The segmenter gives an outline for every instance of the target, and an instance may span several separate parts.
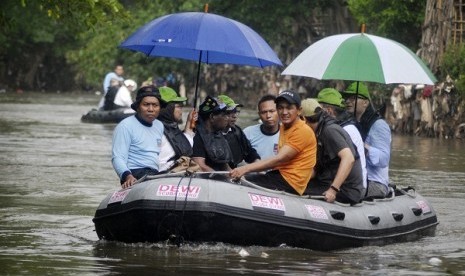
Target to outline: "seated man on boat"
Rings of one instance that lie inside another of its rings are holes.
[[[162,103],[159,91],[155,86],[147,86],[139,89],[137,93],[136,100],[130,107],[136,111],[136,114],[125,119],[118,124],[114,130],[112,146],[112,164],[116,172],[120,179],[122,187],[126,188],[133,185],[139,179],[147,175],[154,175],[159,173],[159,156],[161,149],[161,143],[164,130],[164,126],[157,118],[159,114]]]
[[[230,172],[230,178],[237,179],[250,172],[257,172],[271,170],[264,174],[248,175],[246,179],[266,188],[285,191],[291,193],[302,195],[305,191],[308,183],[312,175],[316,160],[316,152],[317,146],[315,134],[311,128],[305,124],[305,122],[301,117],[302,110],[300,97],[296,91],[287,90],[280,93],[276,99],[276,105],[281,122],[278,149],[278,154],[269,158],[239,167]]]
[[[130,79],[128,79],[123,82],[123,84],[118,90],[114,98],[113,103],[113,109],[124,108],[130,108],[133,102],[132,98],[131,93],[137,90],[137,84],[134,80]]]
[[[232,169],[237,167],[240,163],[244,161],[250,163],[260,159],[260,157],[255,149],[251,145],[249,141],[240,127],[236,125],[237,117],[240,111],[241,104],[236,104],[233,99],[225,95],[219,95],[218,98],[221,101],[227,106],[227,113],[229,117],[229,121],[227,127],[223,130],[223,134],[227,141],[230,147],[232,154],[232,161],[228,164]]]
[[[192,159],[199,165],[201,170],[205,172],[224,171],[230,171],[229,163],[232,161],[232,154],[228,143],[221,132],[227,127],[229,120],[226,110],[226,105],[217,99],[210,96],[207,96],[205,100],[199,105],[199,120],[196,126],[196,132],[194,138]]]
[[[326,88],[318,92],[317,99],[322,108],[329,116],[333,117],[336,121],[349,135],[356,149],[359,156],[362,168],[363,180],[363,186],[365,190],[363,191],[363,195],[365,195],[367,186],[367,178],[366,163],[364,147],[363,141],[360,133],[356,125],[353,115],[345,110],[345,106],[344,101],[340,92],[333,88]]]
[[[309,183],[307,189],[308,193],[314,195],[323,195],[328,203],[336,201],[344,203],[356,204],[360,202],[362,198],[363,186],[363,179],[360,159],[347,132],[338,125],[335,120],[324,111],[316,99],[305,99],[302,103],[302,109],[308,125],[315,131],[318,143],[317,154],[317,162],[315,168],[315,175]]]
[[[261,123],[255,125],[249,126],[244,129],[244,133],[250,142],[253,148],[255,148],[261,159],[265,159],[274,156],[278,153],[279,127],[279,119],[275,101],[276,97],[273,95],[268,94],[261,98],[258,103],[258,113]]]
[[[195,133],[191,126],[194,115],[192,110],[189,114],[183,131],[178,127],[182,122],[182,109],[187,98],[178,96],[177,92],[173,89],[166,86],[158,88],[160,92],[162,101],[166,102],[166,106],[161,109],[158,119],[164,124],[164,133],[162,139],[161,150],[159,158],[160,160],[160,170],[161,172],[170,170],[178,159],[182,156],[191,157],[193,152],[192,148],[193,144],[193,140]]]
[[[388,124],[374,108],[369,95],[368,89],[363,83],[353,82],[342,94],[345,99],[345,103],[347,111],[354,114],[359,125],[359,129],[363,139],[366,158],[367,176],[368,177],[366,198],[385,198],[389,193],[389,169],[391,146],[391,130]]]

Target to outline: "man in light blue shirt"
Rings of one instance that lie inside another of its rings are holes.
[[[360,132],[364,141],[368,179],[367,194],[365,196],[371,198],[386,197],[389,192],[389,167],[391,147],[391,131],[389,126],[386,122],[375,110],[371,102],[367,87],[362,83],[355,82],[350,85],[343,93],[345,100],[345,104],[348,112],[354,113],[360,128]]]
[[[244,132],[247,138],[260,156],[262,160],[276,155],[278,151],[279,129],[279,119],[275,102],[276,97],[272,95],[265,95],[258,101],[258,114],[262,123],[260,124],[250,126],[244,129]]]
[[[164,125],[157,119],[162,103],[159,91],[155,86],[147,86],[139,89],[137,93],[136,100],[130,107],[136,111],[136,114],[125,119],[118,124],[114,130],[112,148],[112,164],[116,172],[120,179],[122,187],[125,188],[132,186],[137,180],[147,175],[153,175],[159,173],[159,156],[161,149],[161,143],[164,130]]]

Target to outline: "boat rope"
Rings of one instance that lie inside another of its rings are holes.
[[[176,212],[177,201],[179,188],[181,183],[184,178],[184,173],[178,182],[174,200],[174,204],[173,208],[172,213],[174,216],[175,221],[174,226],[174,237],[172,233],[172,235],[170,235],[169,239],[172,243],[173,242],[179,247],[181,243],[182,238],[180,234],[179,228],[181,227],[182,229],[182,224],[181,222],[181,226],[179,226],[177,217]]]
[[[181,228],[182,230],[184,215],[185,215],[185,211],[187,204],[187,200],[190,188],[191,183],[192,181],[193,175],[192,173],[189,177],[188,185],[186,190],[186,194],[184,199],[184,203],[181,215],[181,226],[179,227],[177,227],[177,229]],[[179,247],[181,243],[184,239],[183,237],[179,235],[179,237],[176,242],[176,245]]]

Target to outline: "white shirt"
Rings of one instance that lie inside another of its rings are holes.
[[[175,155],[175,151],[166,137],[167,136],[163,134],[161,142],[161,151],[159,157],[160,166],[160,170],[158,171],[164,171],[168,169],[173,165],[176,160],[168,160],[171,158]],[[191,146],[193,146],[193,135],[185,132],[183,132],[183,133],[188,140]]]
[[[124,107],[130,107],[133,102],[131,97],[131,93],[128,88],[124,85],[123,84],[118,90],[114,100],[114,104]]]
[[[349,135],[353,143],[357,148],[357,152],[358,152],[361,163],[362,168],[363,180],[363,187],[367,189],[367,178],[366,159],[365,154],[364,143],[360,134],[360,133],[356,127],[356,126],[355,126],[351,124],[344,126],[343,128]]]

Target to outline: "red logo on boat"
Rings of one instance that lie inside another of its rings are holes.
[[[114,192],[110,198],[108,202],[108,204],[114,203],[116,202],[120,202],[124,200],[124,199],[130,191],[130,189],[125,189],[127,190],[118,191]]]
[[[157,196],[167,197],[165,196],[173,197],[177,196],[178,197],[184,197],[193,198],[198,198],[201,188],[200,186],[191,186],[179,185],[181,186],[175,185],[160,185],[158,188],[157,192]]]
[[[249,197],[251,201],[252,205],[252,206],[276,210],[285,211],[285,207],[284,203],[282,199],[278,197],[273,197],[262,195],[257,194],[249,193]]]
[[[311,205],[305,205],[309,213],[312,218],[323,219],[328,220],[328,217],[323,207],[319,206]]]

